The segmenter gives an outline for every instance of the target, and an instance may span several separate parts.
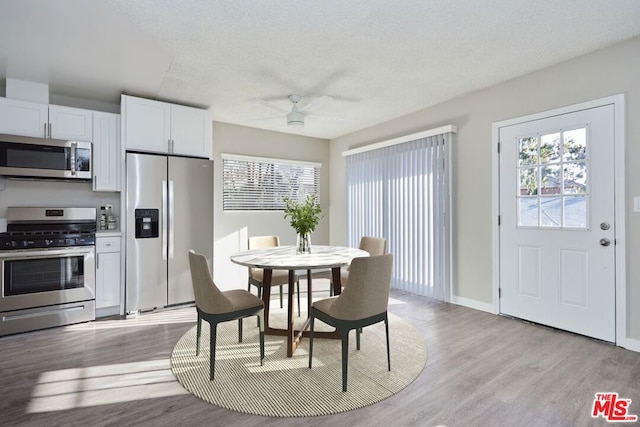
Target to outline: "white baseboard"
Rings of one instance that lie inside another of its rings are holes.
[[[490,303],[486,303],[454,295],[451,295],[451,303],[463,306],[482,311],[488,312],[493,314],[497,314],[494,309],[494,305]]]
[[[630,338],[626,337],[623,342],[616,344],[619,346],[635,352],[640,352],[640,340]]]

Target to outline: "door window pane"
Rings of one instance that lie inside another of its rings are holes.
[[[540,164],[548,163],[552,163],[560,161],[561,157],[560,152],[560,133],[554,133],[550,134],[546,134],[541,136],[540,141]]]
[[[536,165],[538,162],[538,145],[536,137],[528,137],[524,138],[519,138],[519,166]]]
[[[566,161],[582,160],[586,159],[586,154],[587,150],[586,143],[586,128],[573,129],[575,130],[565,131],[563,134],[563,160]]]
[[[587,228],[587,198],[584,196],[568,196],[564,198],[564,224],[566,227]]]
[[[518,226],[529,227],[537,227],[539,223],[538,198],[536,197],[519,198],[518,202]]]
[[[540,226],[545,227],[561,227],[562,222],[562,218],[561,197],[540,197]]]
[[[569,163],[565,164],[563,173],[564,177],[564,194],[586,194],[587,167],[586,162],[576,162],[574,163]]]
[[[560,170],[560,165],[555,165],[553,166],[546,166],[541,168],[541,186],[543,195],[548,194],[562,194],[562,183]]]
[[[520,195],[534,195],[538,194],[538,168],[524,168],[520,170]]]

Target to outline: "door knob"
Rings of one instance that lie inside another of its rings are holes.
[[[601,238],[599,242],[601,246],[605,246],[605,247],[610,245],[610,240],[606,238]]]

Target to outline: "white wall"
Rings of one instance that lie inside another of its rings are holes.
[[[113,206],[115,212],[119,212],[120,202],[120,193],[102,192],[93,192],[91,183],[68,182],[62,181],[47,181],[0,179],[0,189],[3,185],[5,190],[0,190],[0,218],[6,218],[7,208],[16,206],[21,207],[27,206],[38,207],[95,207],[99,213],[99,207],[108,204]],[[120,222],[118,217],[118,226]]]
[[[262,157],[321,162],[320,177],[320,198],[322,209],[326,214],[311,237],[312,244],[329,244],[329,144],[327,140],[299,136],[217,122],[213,122],[214,172],[214,251],[213,274],[215,283],[223,289],[231,289],[246,286],[247,276],[247,269],[233,264],[229,259],[231,254],[247,248],[247,240],[248,236],[267,235],[279,235],[281,244],[286,245],[294,245],[296,235],[282,211],[268,212],[226,212],[222,210],[222,166],[220,153],[248,155]]]
[[[345,163],[340,153],[344,150],[447,124],[458,125],[457,141],[453,148],[453,260],[454,266],[453,289],[456,296],[487,304],[492,304],[492,203],[491,126],[494,122],[552,109],[620,93],[626,95],[626,162],[627,290],[627,336],[640,340],[640,262],[640,213],[632,213],[632,197],[640,194],[640,128],[640,36],[630,40],[530,74],[435,106],[331,141],[331,244],[344,244],[346,235],[344,194],[345,180]]]

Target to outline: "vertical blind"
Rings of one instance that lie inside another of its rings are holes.
[[[452,133],[447,132],[371,150],[352,153],[346,152],[346,174],[347,242],[349,246],[357,247],[362,236],[379,236],[387,238],[387,250],[395,256],[392,278],[392,288],[398,289],[440,300],[448,300],[450,285],[450,234],[449,155]]]

